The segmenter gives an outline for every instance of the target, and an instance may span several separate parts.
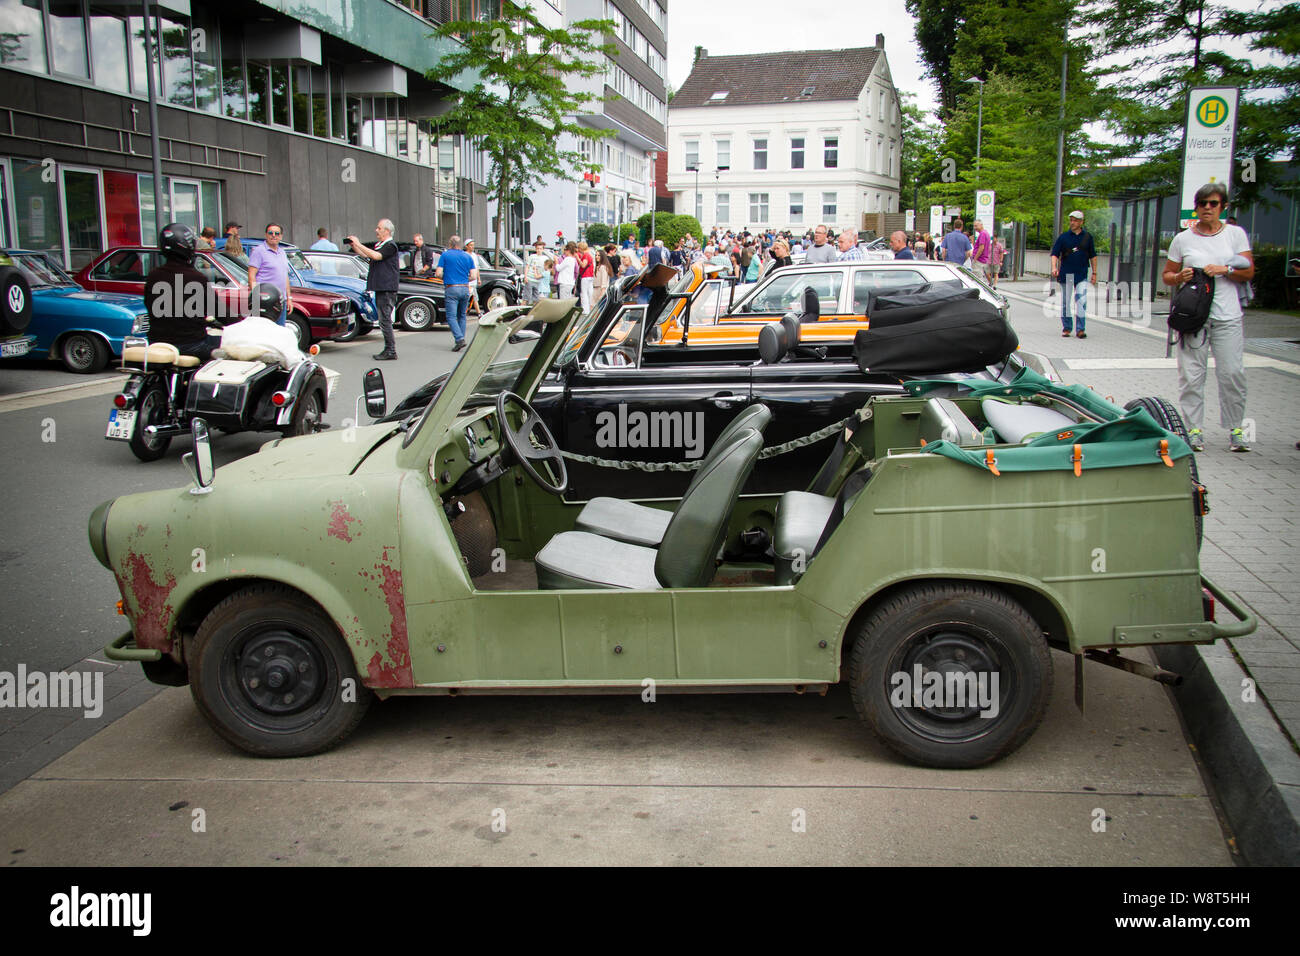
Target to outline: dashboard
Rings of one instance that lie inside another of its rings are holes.
[[[439,496],[450,493],[463,494],[489,483],[505,471],[499,458],[502,448],[500,424],[495,407],[474,409],[459,416],[449,438],[430,459],[429,470]]]

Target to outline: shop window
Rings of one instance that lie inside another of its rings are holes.
[[[82,4],[77,0],[49,0],[49,44],[54,72],[89,79],[89,70],[84,19],[82,15]]]
[[[11,163],[13,175],[14,207],[17,230],[16,239],[19,247],[37,251],[48,251],[54,253],[57,260],[62,262],[62,227],[57,183],[44,176],[46,167],[38,161],[25,161],[15,158]]]
[[[109,247],[140,244],[140,224],[138,184],[137,174],[106,170],[102,174],[105,205],[105,219],[107,230],[105,245]]]
[[[200,215],[202,226],[212,226],[220,238],[222,234],[224,224],[221,219],[220,196],[220,184],[212,181],[201,181]]]
[[[125,92],[129,91],[129,79],[126,23],[121,17],[115,16],[103,8],[92,6],[90,20],[91,45],[96,85],[100,88]]]
[[[44,20],[40,0],[0,0],[0,22],[5,23],[3,40],[0,44],[0,65],[45,73],[47,71]]]

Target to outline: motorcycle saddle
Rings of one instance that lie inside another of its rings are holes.
[[[167,343],[152,343],[147,346],[134,346],[123,349],[122,361],[124,365],[134,365],[144,367],[151,365],[171,365],[181,368],[197,367],[202,362],[197,356],[181,355],[176,347]]]

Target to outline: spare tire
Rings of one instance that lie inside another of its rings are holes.
[[[1160,426],[1173,433],[1186,442],[1190,444],[1189,434],[1178,410],[1167,400],[1156,397],[1140,397],[1129,402],[1124,406],[1126,411],[1140,408],[1148,412]],[[1197,550],[1201,547],[1203,535],[1203,516],[1200,509],[1201,496],[1200,492],[1201,486],[1195,452],[1189,458],[1191,479],[1193,487],[1193,509],[1195,517],[1195,529]]]
[[[29,325],[32,315],[32,305],[31,288],[26,278],[18,268],[11,266],[0,266],[0,336],[8,336],[23,333]]]

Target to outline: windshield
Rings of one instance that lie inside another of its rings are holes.
[[[297,249],[292,249],[284,248],[288,259],[295,269],[301,270],[313,268],[308,263],[301,251]]]
[[[513,390],[521,372],[529,357],[544,337],[528,328],[502,340],[495,354],[474,386],[463,405],[459,414],[475,408],[494,405],[501,391]],[[457,370],[453,369],[440,385],[423,411],[417,424],[410,431],[403,442],[403,447],[409,446],[422,427],[440,398],[448,383],[455,379]]]
[[[45,256],[37,254],[14,255],[13,260],[33,288],[46,287],[75,286],[75,281]]]
[[[303,254],[307,264],[306,268],[320,273],[337,275],[343,277],[362,279],[366,279],[367,271],[363,260],[353,256],[332,255],[307,252]]]

